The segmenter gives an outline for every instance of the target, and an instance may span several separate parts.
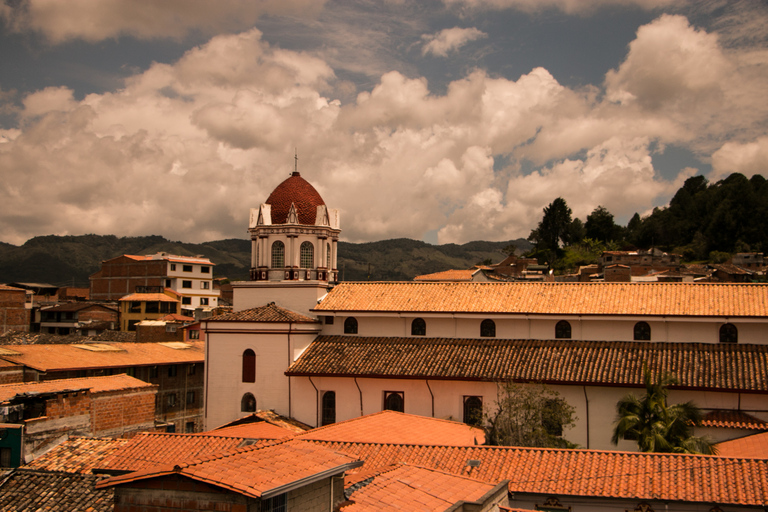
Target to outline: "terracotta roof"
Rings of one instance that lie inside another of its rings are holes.
[[[11,400],[17,395],[26,394],[52,393],[88,389],[93,393],[142,388],[153,388],[157,386],[123,374],[108,376],[92,377],[31,382],[6,384],[0,385],[0,402]]]
[[[105,304],[82,302],[70,302],[68,303],[60,304],[41,308],[42,311],[51,312],[70,312],[78,311],[89,308],[95,308],[106,309],[115,312],[117,311],[115,307],[111,307]]]
[[[297,432],[263,421],[248,423],[227,427],[219,428],[214,431],[202,434],[194,434],[197,435],[209,435],[212,433],[218,436],[235,437],[242,439],[279,439],[295,436]]]
[[[578,384],[643,386],[643,365],[647,364],[653,372],[670,371],[677,376],[680,388],[711,389],[726,389],[730,391],[768,391],[768,345],[584,341],[562,340],[508,340],[496,339],[386,338],[335,336],[318,336],[285,373],[290,376],[326,376],[408,378],[424,378],[454,380],[507,380]]]
[[[261,422],[263,421],[296,433],[302,433],[313,428],[308,425],[291,418],[280,415],[271,410],[258,410],[253,413],[233,421],[229,422],[214,429],[210,433],[215,435],[217,430],[239,425]]]
[[[762,420],[743,412],[734,410],[714,410],[705,414],[700,425],[704,427],[731,428],[739,429],[762,430],[768,430],[768,422]]]
[[[159,320],[169,322],[167,321],[186,322],[195,322],[195,318],[184,315],[178,314],[169,314],[164,316]]]
[[[413,281],[452,281],[456,282],[465,281],[472,281],[472,277],[475,272],[478,270],[476,269],[461,270],[457,269],[448,270],[424,275],[416,276]]]
[[[60,473],[18,468],[0,482],[0,510],[21,512],[32,511],[72,511],[111,512],[114,507],[114,494],[112,489],[94,489],[94,485],[100,478],[93,475],[70,473]]]
[[[738,458],[749,458],[768,459],[768,432],[763,432],[732,440],[721,442],[715,445],[718,455],[725,457]]]
[[[299,483],[306,484],[316,479],[347,471],[362,464],[354,458],[324,447],[307,443],[288,442],[265,446],[249,446],[232,453],[187,463],[157,467],[111,478],[99,484],[100,488],[174,474],[221,487],[253,498],[268,498],[286,491]]]
[[[19,292],[23,291],[25,292],[26,290],[22,288],[19,288],[11,286],[6,285],[2,284],[4,285],[0,285],[0,290],[7,291],[19,291]]]
[[[234,321],[241,322],[284,322],[319,323],[316,319],[303,315],[279,306],[272,302],[267,305],[231,313],[228,313],[205,319],[209,322],[230,322]]]
[[[203,434],[190,434],[140,433],[133,437],[120,450],[116,450],[112,455],[105,457],[98,466],[101,469],[120,471],[132,471],[143,470],[166,464],[173,464],[187,460],[203,459],[217,454],[230,453],[236,450],[246,439],[240,438]]]
[[[354,442],[370,442],[400,444],[446,445],[468,446],[484,444],[485,438],[483,430],[463,423],[402,413],[393,411],[381,411],[341,422],[317,428],[296,436],[301,439]]]
[[[538,282],[482,283],[364,282],[359,283],[341,282],[312,311],[437,312],[583,315],[634,315],[760,317],[768,316],[768,285],[744,284],[679,283],[543,283]]]
[[[127,301],[136,301],[143,302],[141,301],[173,302],[178,302],[178,300],[171,297],[166,294],[162,293],[132,293],[134,294],[127,295],[119,299],[120,302]]]
[[[383,511],[444,511],[460,501],[476,502],[494,489],[495,485],[470,478],[433,469],[405,464],[399,464],[393,467],[385,468],[376,474],[370,483],[364,484],[347,497],[351,503],[340,508],[344,512]]]
[[[94,438],[76,437],[72,436],[51,450],[26,465],[26,468],[42,470],[75,473],[91,473],[94,468],[101,467],[103,459],[112,455],[121,449],[128,443],[128,439]]]
[[[720,271],[733,275],[750,275],[754,273],[754,272],[732,264],[711,264],[710,266],[714,269]]]
[[[272,224],[282,224],[286,223],[291,204],[294,204],[298,214],[299,224],[314,225],[316,220],[317,207],[325,204],[322,198],[313,186],[303,178],[295,171],[291,176],[278,185],[269,196],[265,203],[271,205],[271,218]]]
[[[138,261],[169,261],[187,263],[197,263],[211,265],[215,265],[210,259],[202,257],[194,257],[169,254],[162,255],[160,252],[153,255],[130,255],[126,254],[106,261],[111,261],[123,257]]]
[[[458,447],[349,443],[314,441],[304,441],[318,444],[366,461],[360,471],[400,463],[405,463],[438,469],[454,474],[468,476],[481,481],[496,482],[508,479],[510,492],[646,500],[679,501],[726,504],[763,505],[768,501],[768,460],[727,458],[713,456],[606,451],[502,447]],[[470,460],[479,460],[479,466],[471,467],[466,463]]]
[[[7,355],[0,353],[1,358],[41,371],[60,371],[93,368],[119,368],[123,367],[204,362],[204,341],[189,341],[179,345],[189,347],[184,349],[171,347],[162,343],[107,343],[71,344],[1,345],[0,350],[5,349],[22,355]]]

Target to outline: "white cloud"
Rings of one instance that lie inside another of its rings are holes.
[[[569,14],[580,14],[594,12],[603,7],[614,6],[637,7],[649,10],[688,3],[684,0],[555,0],[443,0],[447,5],[456,5],[476,9],[515,9],[527,12],[536,12],[551,9],[556,9]]]
[[[715,181],[726,177],[732,173],[741,173],[748,177],[758,174],[768,177],[768,136],[764,136],[748,143],[727,142],[712,155],[712,172],[709,176],[710,180]]]
[[[425,43],[422,49],[422,54],[426,55],[430,54],[442,57],[446,57],[451,52],[456,51],[467,43],[487,37],[487,34],[476,28],[466,28],[455,27],[446,29],[434,34],[421,36]]]
[[[37,31],[45,35],[51,43],[61,43],[69,40],[78,39],[93,42],[126,35],[140,39],[182,38],[191,31],[196,30],[206,34],[237,31],[251,27],[258,18],[266,14],[306,16],[316,15],[323,8],[324,0],[218,0],[214,2],[206,0],[165,0],[157,2],[137,2],[133,0],[22,0],[13,8],[6,5],[0,10],[0,17],[4,18],[9,26],[18,31]]]

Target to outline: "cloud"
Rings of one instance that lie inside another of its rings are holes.
[[[569,14],[582,14],[595,12],[601,8],[611,6],[636,7],[648,10],[683,4],[686,0],[592,0],[588,1],[580,0],[443,0],[448,5],[460,6],[475,9],[514,9],[526,12],[537,12],[552,9],[556,9]]]
[[[712,155],[712,171],[708,178],[712,181],[722,179],[733,173],[741,173],[748,177],[758,174],[768,177],[768,136],[764,136],[748,143],[727,142]]]
[[[452,27],[454,28],[445,29],[435,34],[422,36],[422,40],[426,41],[422,49],[422,54],[425,55],[431,54],[436,56],[445,57],[451,52],[456,51],[467,43],[487,37],[487,34],[476,28],[468,28]]]
[[[50,42],[56,44],[76,39],[92,42],[129,35],[138,39],[181,39],[193,30],[204,34],[237,31],[251,27],[256,20],[265,14],[280,15],[311,16],[317,14],[324,4],[324,0],[220,0],[213,2],[206,0],[164,0],[160,2],[136,2],[132,0],[104,0],[95,2],[90,0],[21,0],[12,8],[6,5],[0,11],[0,17],[14,30],[19,32],[34,31],[42,33]]]

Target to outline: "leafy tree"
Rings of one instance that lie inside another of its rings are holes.
[[[645,367],[644,376],[646,392],[640,399],[631,394],[624,397],[617,404],[617,417],[611,442],[616,446],[621,438],[637,441],[640,450],[646,452],[714,454],[715,450],[708,438],[693,436],[693,427],[701,423],[702,413],[692,402],[671,405],[667,405],[668,387],[678,382],[672,373],[665,373],[654,379],[649,369]]]
[[[587,216],[585,227],[586,231],[586,237],[603,242],[609,242],[621,239],[621,234],[622,228],[614,222],[614,216],[604,206],[598,206],[592,213]]]
[[[575,423],[574,410],[558,393],[541,384],[516,384],[508,382],[500,386],[499,394],[493,414],[486,416],[486,444],[506,446],[549,447],[575,447],[562,437],[563,429],[572,427]]]
[[[571,215],[572,211],[563,198],[558,197],[551,203],[543,209],[543,217],[536,228],[531,233],[528,239],[536,244],[538,250],[544,250],[549,252],[554,260],[557,256],[561,245],[569,242],[569,229],[572,223]]]

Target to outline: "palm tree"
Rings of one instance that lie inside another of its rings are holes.
[[[693,427],[700,424],[702,417],[701,411],[691,402],[671,405],[667,405],[668,387],[678,382],[672,373],[664,373],[655,380],[647,366],[644,370],[644,379],[646,394],[639,398],[631,394],[624,397],[617,404],[617,417],[611,442],[616,445],[620,439],[636,440],[640,450],[645,452],[714,454],[715,450],[708,438],[693,436]]]

